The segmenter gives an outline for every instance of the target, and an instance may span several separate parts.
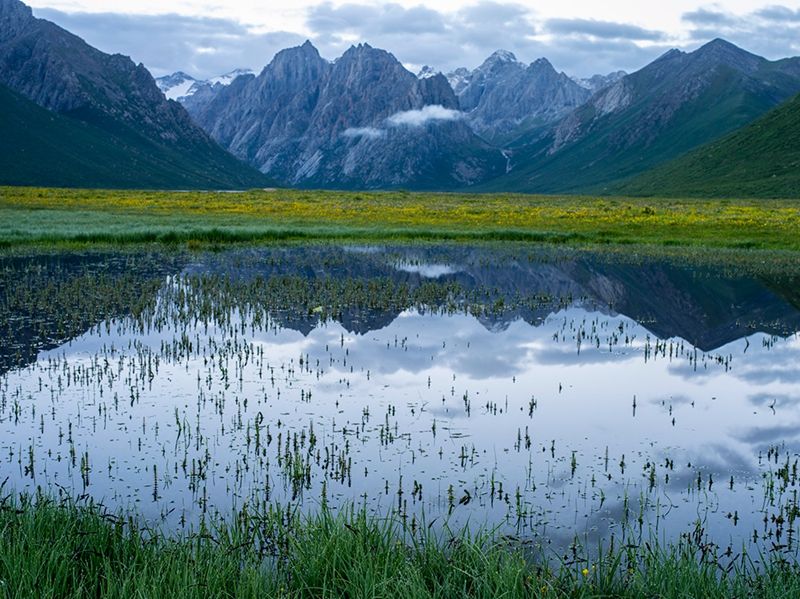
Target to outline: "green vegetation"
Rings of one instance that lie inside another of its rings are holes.
[[[371,193],[280,190],[237,193],[158,192],[69,190],[0,187],[0,244],[9,247],[25,245],[181,243],[195,244],[256,243],[286,240],[466,240],[524,241],[579,245],[598,244],[605,246],[639,244],[653,247],[748,248],[783,250],[800,250],[800,204],[791,201],[610,199],[606,198],[509,195],[476,195],[393,192]]]
[[[712,197],[730,196],[779,198],[800,196],[800,95],[752,124],[720,140],[704,146],[684,156],[646,173],[619,187],[619,192],[643,196],[672,195]]]
[[[775,555],[759,565],[739,555],[729,561],[710,547],[694,543],[689,537],[676,546],[661,549],[649,543],[611,548],[593,561],[582,558],[576,546],[567,557],[547,559],[539,549],[526,548],[513,539],[463,533],[436,535],[426,528],[411,529],[396,521],[379,519],[350,509],[335,515],[326,510],[310,518],[291,510],[272,509],[266,514],[239,513],[230,524],[207,525],[196,534],[175,540],[150,529],[140,529],[131,518],[111,515],[95,507],[48,501],[6,498],[0,510],[0,597],[76,598],[305,597],[661,597],[796,597],[800,591],[799,567]]]
[[[764,66],[763,78],[772,82],[772,87],[760,89],[749,84],[746,77],[732,68],[723,67],[712,70],[713,82],[699,95],[682,104],[672,113],[673,107],[661,105],[662,99],[675,93],[677,82],[658,69],[647,68],[631,76],[633,104],[622,110],[599,116],[594,105],[588,104],[578,109],[575,118],[582,122],[582,135],[578,140],[551,154],[547,152],[553,142],[552,134],[542,137],[542,132],[536,129],[516,142],[515,167],[508,175],[482,186],[485,190],[512,189],[518,191],[540,193],[614,193],[620,182],[658,166],[704,144],[745,126],[775,107],[780,98],[790,97],[797,89],[773,66]],[[713,195],[739,196],[738,188],[733,186]],[[669,188],[663,191],[657,189],[654,193],[663,197],[672,193]]]
[[[221,189],[268,185],[268,179],[218,147],[200,139],[193,148],[177,147],[166,143],[157,144],[126,126],[108,119],[102,121],[98,115],[77,115],[73,118],[46,110],[0,84],[0,113],[4,114],[0,126],[0,185],[39,185],[123,188],[216,188]]]

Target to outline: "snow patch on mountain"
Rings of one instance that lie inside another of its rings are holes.
[[[420,79],[428,79],[436,76],[439,72],[432,67],[425,64],[416,76]]]
[[[246,69],[236,69],[228,73],[205,80],[199,80],[192,77],[181,71],[175,73],[167,76],[156,78],[156,82],[159,88],[166,97],[171,100],[181,101],[194,95],[203,88],[210,88],[225,87],[229,85],[239,76],[252,74],[253,71]]]

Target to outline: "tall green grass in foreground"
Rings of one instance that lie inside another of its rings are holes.
[[[412,533],[395,521],[378,519],[349,509],[336,516],[324,510],[312,518],[277,510],[257,516],[241,512],[233,523],[205,528],[198,534],[175,540],[156,532],[138,529],[131,519],[115,517],[92,507],[23,498],[5,500],[0,511],[0,597],[76,598],[81,597],[127,598],[250,597],[651,597],[677,598],[696,597],[800,597],[800,568],[775,556],[758,568],[741,556],[724,569],[709,546],[686,540],[673,547],[625,546],[608,550],[594,564],[578,559],[544,561],[516,541],[488,536],[470,536],[465,533],[437,537],[424,528]]]

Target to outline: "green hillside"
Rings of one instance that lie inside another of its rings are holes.
[[[650,196],[671,196],[800,198],[800,95],[753,123],[720,140],[708,144],[617,187],[614,191],[623,194]]]
[[[99,123],[99,115],[77,115],[73,118],[46,110],[4,86],[0,86],[0,184],[67,187],[219,189],[258,187],[269,185],[268,179],[217,147],[204,144],[190,149],[173,147],[153,142],[120,123]]]
[[[692,53],[670,52],[641,70],[626,77],[616,86],[600,93],[549,131],[538,129],[519,139],[513,149],[513,169],[508,174],[484,185],[486,191],[507,190],[541,193],[608,193],[626,181],[750,124],[800,91],[800,63],[797,59],[771,62],[721,40],[715,40]]]

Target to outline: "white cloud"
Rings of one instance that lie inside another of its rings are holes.
[[[422,126],[432,121],[451,121],[456,120],[462,117],[464,114],[456,110],[448,109],[440,105],[429,105],[417,110],[412,110],[399,112],[391,116],[387,119],[387,123],[392,126],[406,126],[417,127]]]
[[[385,131],[377,128],[369,127],[358,127],[354,128],[347,128],[342,134],[343,137],[350,138],[361,138],[376,139],[382,137],[385,133]]]
[[[580,77],[620,70],[635,71],[672,47],[690,50],[714,37],[725,37],[747,49],[772,59],[800,53],[800,14],[798,0],[786,4],[779,0],[679,0],[645,4],[631,0],[611,0],[601,3],[583,0],[555,3],[509,0],[295,0],[233,0],[211,3],[206,0],[114,0],[28,0],[37,15],[56,21],[104,51],[128,54],[147,65],[157,75],[183,70],[202,79],[242,67],[259,71],[281,49],[310,39],[325,58],[334,59],[354,43],[365,42],[390,51],[413,72],[425,64],[446,72],[458,67],[474,68],[496,49],[512,50],[523,63],[546,56],[557,69]]]

